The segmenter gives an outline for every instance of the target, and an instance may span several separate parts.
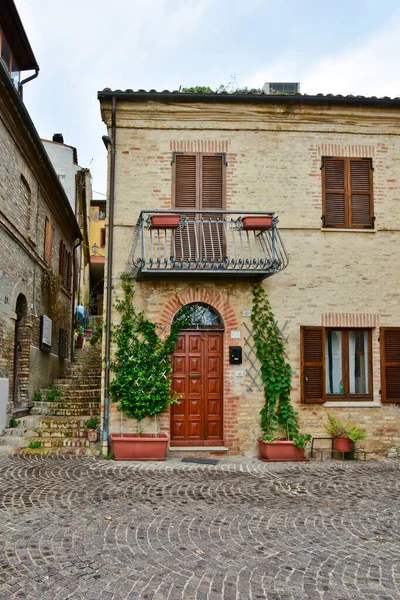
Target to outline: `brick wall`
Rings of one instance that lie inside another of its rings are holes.
[[[345,418],[349,415],[358,424],[367,428],[370,437],[364,444],[371,449],[386,449],[392,445],[400,447],[400,411],[397,405],[380,405],[379,326],[400,326],[398,259],[400,216],[400,199],[398,173],[400,146],[396,127],[397,111],[339,107],[323,108],[228,105],[201,105],[191,106],[134,104],[135,112],[129,103],[118,103],[118,120],[116,166],[115,248],[113,268],[115,293],[118,293],[118,273],[124,270],[132,242],[132,228],[141,209],[171,208],[171,159],[173,151],[224,151],[227,156],[227,210],[273,210],[278,214],[281,232],[289,254],[290,264],[286,270],[264,281],[276,318],[288,337],[288,352],[294,374],[292,397],[304,430],[323,435],[327,411]],[[247,380],[236,375],[236,369],[227,363],[231,328],[241,330],[241,344],[245,333],[243,310],[251,310],[251,284],[242,282],[225,284],[221,278],[219,282],[141,282],[136,285],[136,300],[139,308],[158,321],[169,322],[177,306],[177,299],[207,302],[220,311],[225,323],[224,432],[225,440],[232,452],[254,453],[259,432],[259,413],[263,403],[262,393],[247,390]],[[300,325],[325,325],[338,323],[364,323],[373,330],[374,401],[371,406],[331,406],[300,405]],[[336,156],[372,157],[373,161],[374,206],[376,219],[374,231],[322,230],[321,157],[325,155]],[[108,107],[103,106],[103,117],[108,120]],[[163,420],[163,428],[168,429],[168,415]],[[117,426],[113,415],[110,429]],[[250,366],[244,361],[243,370]]]

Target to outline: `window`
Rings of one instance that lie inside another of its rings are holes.
[[[385,327],[380,329],[381,357],[381,375],[382,379],[381,400],[385,403],[400,403],[400,327]]]
[[[105,228],[101,228],[100,231],[100,247],[105,247],[106,239],[106,235]]]
[[[372,333],[370,329],[335,329],[319,327],[301,327],[301,342],[302,358],[301,362],[302,376],[302,401],[306,403],[321,403],[326,401],[361,400],[372,399]]]
[[[217,221],[223,216],[216,213],[208,213],[207,209],[213,211],[224,208],[225,190],[225,154],[181,153],[175,153],[173,159],[174,170],[173,185],[174,208],[188,210],[192,209],[205,211],[200,215],[188,214],[189,221],[186,231],[186,235],[182,243],[184,257],[195,257],[199,249],[202,259],[212,257],[216,260],[223,260],[223,250],[221,242],[223,238],[222,223]],[[179,255],[182,250],[177,246],[175,252]]]
[[[72,268],[72,257],[71,253],[67,251],[66,247],[63,241],[60,241],[59,264],[59,273],[62,281],[62,285],[70,289],[71,284]]]
[[[45,223],[45,231],[44,254],[44,260],[50,267],[52,262],[52,255],[53,235],[54,229],[49,219],[46,216]]]
[[[329,228],[350,228],[355,229],[372,228],[374,219],[373,214],[372,159],[358,158],[347,158],[323,157],[322,162],[323,211],[323,226]]]

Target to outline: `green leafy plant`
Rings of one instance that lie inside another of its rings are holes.
[[[31,441],[28,447],[31,449],[36,449],[41,448],[41,441]]]
[[[180,92],[189,93],[215,93],[215,90],[208,86],[196,86],[192,87],[183,87]]]
[[[145,417],[150,417],[162,412],[171,402],[176,401],[171,390],[171,383],[172,367],[170,357],[181,329],[189,323],[189,318],[185,307],[179,312],[171,325],[169,334],[164,338],[160,338],[157,333],[157,324],[147,320],[142,312],[137,313],[133,304],[134,294],[130,280],[124,274],[121,278],[121,285],[124,295],[122,299],[117,300],[115,306],[121,317],[120,323],[113,328],[112,337],[117,346],[116,355],[116,361],[111,364],[114,377],[109,387],[112,400],[118,403],[118,407],[127,417],[136,419],[139,423]]]
[[[18,426],[19,424],[19,420],[18,420],[13,416],[12,415],[9,421],[9,428],[14,428]]]
[[[47,391],[47,399],[49,402],[53,402],[55,399],[56,398],[61,396],[61,391],[55,386],[53,385],[49,387]]]
[[[102,340],[103,326],[103,322],[104,321],[100,320],[96,322],[94,330],[92,336],[90,340],[90,344],[93,345]]]
[[[94,430],[97,428],[98,424],[98,419],[96,416],[92,416],[84,422],[84,427],[89,430]]]
[[[40,391],[41,390],[36,390],[35,392],[34,390],[33,398],[35,402],[40,402],[42,399],[42,395]]]
[[[261,428],[262,432],[261,439],[269,441],[279,438],[281,432],[288,439],[293,441],[296,446],[304,448],[311,439],[310,434],[300,434],[297,418],[297,414],[294,410],[290,400],[291,386],[291,365],[285,361],[285,347],[270,304],[265,291],[260,284],[253,286],[253,304],[251,318],[257,358],[261,364],[261,375],[263,383],[265,403],[261,411]]]
[[[361,428],[356,425],[349,423],[349,421],[345,422],[339,419],[328,413],[328,423],[325,427],[327,433],[333,436],[347,436],[354,444],[361,440],[366,439],[367,435],[366,430]]]
[[[54,317],[59,317],[61,310],[61,305],[60,292],[62,281],[61,276],[50,268],[44,270],[42,278],[42,292],[47,293],[51,312]]]

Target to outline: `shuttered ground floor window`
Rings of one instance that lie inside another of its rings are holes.
[[[371,400],[373,396],[372,359],[372,329],[325,328],[308,326],[301,328],[301,363],[302,401],[306,403],[322,403],[327,401],[360,400]],[[382,378],[381,395],[382,402],[400,402],[400,328],[381,328],[380,333],[381,361],[381,374]]]

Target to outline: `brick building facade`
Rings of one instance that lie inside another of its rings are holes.
[[[73,250],[74,241],[80,238],[80,231],[67,197],[50,161],[22,100],[21,86],[17,65],[21,70],[38,69],[14,4],[11,0],[4,3],[0,12],[1,39],[9,49],[13,67],[13,78],[5,60],[0,60],[0,267],[0,364],[2,421],[1,428],[5,425],[5,414],[18,416],[25,413],[33,398],[34,391],[50,384],[63,370],[70,351],[71,330]]]
[[[315,435],[324,435],[327,412],[352,420],[369,431],[364,447],[383,452],[393,446],[400,447],[400,355],[399,258],[400,194],[399,181],[400,147],[399,134],[400,100],[332,97],[155,93],[105,90],[99,93],[103,120],[112,136],[112,100],[115,104],[115,182],[113,280],[113,294],[118,294],[118,274],[127,270],[136,277],[135,290],[137,305],[148,317],[168,327],[180,305],[195,303],[211,306],[223,321],[222,376],[223,445],[232,453],[254,454],[260,430],[259,414],[263,401],[251,337],[252,279],[261,279],[259,271],[242,278],[222,250],[221,263],[208,277],[188,255],[191,242],[186,238],[185,257],[172,274],[171,253],[176,257],[176,241],[165,243],[166,273],[154,275],[158,242],[167,235],[164,230],[144,239],[149,234],[153,212],[162,209],[177,212],[179,207],[211,209],[207,201],[216,186],[207,188],[212,168],[204,157],[221,157],[223,203],[214,208],[233,212],[235,220],[248,211],[264,214],[271,210],[279,219],[279,229],[289,257],[289,266],[262,280],[286,343],[293,374],[292,398],[303,430]],[[229,363],[229,346],[243,346],[243,365]],[[194,189],[200,187],[200,205],[188,202],[191,163]],[[205,242],[199,256],[199,266],[216,233],[202,233]],[[119,413],[111,405],[110,431],[118,431]],[[141,211],[148,211],[141,239],[136,226]],[[174,423],[169,414],[163,415],[162,428],[171,434]],[[143,252],[153,252],[153,267],[139,262]],[[132,249],[135,237],[139,236],[135,255]],[[191,446],[187,433],[181,445]],[[226,230],[220,239],[227,245]],[[209,443],[200,439],[196,445]]]

